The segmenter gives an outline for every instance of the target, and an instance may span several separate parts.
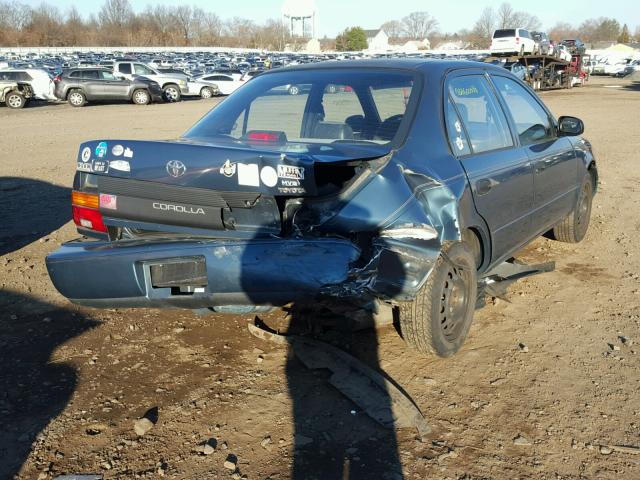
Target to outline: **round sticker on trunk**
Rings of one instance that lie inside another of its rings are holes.
[[[112,149],[112,154],[115,156],[121,156],[124,152],[124,147],[121,145],[115,145]]]
[[[266,186],[271,187],[275,187],[278,181],[278,176],[276,170],[270,166],[266,166],[262,168],[260,173],[260,177],[262,181]]]

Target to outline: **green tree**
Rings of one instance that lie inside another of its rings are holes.
[[[626,23],[625,23],[622,28],[621,32],[617,40],[620,43],[630,43],[630,35],[628,27]]]
[[[366,34],[364,30],[360,27],[353,27],[347,29],[336,38],[336,50],[341,51],[357,51],[366,49],[368,46]]]

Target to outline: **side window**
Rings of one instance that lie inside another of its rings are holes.
[[[521,145],[528,145],[549,140],[555,137],[554,129],[547,113],[544,109],[526,89],[516,82],[508,78],[500,76],[492,76],[494,83],[499,93],[503,99],[514,121],[520,141]]]
[[[134,64],[135,74],[140,75],[153,75],[154,71],[147,67],[141,64]]]
[[[130,74],[132,73],[131,64],[127,63],[123,63],[119,65],[119,71],[124,74]]]
[[[454,77],[448,84],[448,90],[468,135],[473,153],[479,153],[514,146],[507,120],[486,79],[479,75]]]
[[[448,138],[452,150],[456,156],[462,156],[470,154],[471,152],[466,134],[463,128],[462,123],[455,109],[450,97],[447,97],[446,104],[445,119]]]
[[[79,71],[74,71],[68,76],[71,78],[80,78],[81,76],[81,72]]]
[[[119,79],[115,77],[113,73],[106,71],[101,71],[100,74],[102,79],[104,80],[111,81],[115,81]]]
[[[85,79],[99,79],[99,72],[95,70],[87,70],[82,72],[82,78]]]

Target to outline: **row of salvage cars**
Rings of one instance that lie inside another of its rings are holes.
[[[223,74],[209,74],[193,79],[184,74],[168,74],[159,72],[144,64],[135,62],[116,62],[113,68],[95,67],[83,67],[67,69],[52,79],[46,71],[38,69],[10,70],[0,70],[0,80],[4,93],[1,100],[10,108],[17,109],[25,107],[31,99],[53,102],[65,101],[75,107],[81,107],[90,102],[129,101],[143,106],[153,102],[178,102],[184,97],[199,97],[205,99],[220,95],[229,95],[247,81]]]
[[[461,347],[470,327],[480,293],[498,282],[514,253],[544,233],[564,242],[578,243],[586,235],[598,176],[590,143],[582,137],[584,123],[575,117],[555,118],[530,87],[500,67],[474,62],[427,60],[359,60],[308,65],[265,72],[217,106],[176,141],[92,140],[79,146],[72,196],[73,221],[84,238],[65,244],[46,258],[48,272],[57,290],[76,304],[104,308],[153,307],[244,313],[295,303],[344,307],[345,303],[371,310],[392,309],[403,339],[419,352],[449,357]],[[302,86],[297,95],[274,94],[292,85]]]

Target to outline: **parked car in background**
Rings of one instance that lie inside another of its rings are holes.
[[[519,27],[514,29],[499,29],[494,32],[490,48],[491,54],[501,54],[520,55],[533,54],[536,50],[536,43],[527,30]]]
[[[536,42],[537,46],[536,52],[543,55],[550,55],[553,51],[553,47],[551,42],[547,34],[543,32],[539,32],[533,31],[531,34],[532,39]]]
[[[111,70],[103,68],[78,68],[68,70],[54,79],[56,84],[55,94],[58,99],[67,101],[74,107],[84,106],[87,102],[117,100],[129,100],[136,104],[145,105],[153,101],[163,101],[163,92],[158,83],[145,77],[136,77],[132,79],[128,79],[113,73]]]
[[[640,71],[640,60],[634,60],[627,64],[623,70],[616,74],[614,75],[620,77],[625,77],[634,73]]]
[[[212,98],[213,97],[222,94],[217,84],[210,82],[206,82],[195,79],[193,79],[187,82],[187,88],[183,92],[183,96],[198,96],[204,99]]]
[[[71,199],[74,221],[84,240],[66,243],[46,258],[49,275],[58,291],[77,304],[106,308],[143,307],[201,309],[246,313],[255,307],[282,306],[294,302],[304,306],[385,304],[394,311],[403,339],[420,353],[450,356],[460,349],[471,325],[480,289],[492,282],[506,259],[544,233],[570,244],[581,241],[587,232],[598,175],[590,143],[581,137],[585,125],[576,117],[555,117],[531,89],[500,67],[465,61],[428,61],[418,60],[356,60],[273,70],[262,75],[218,105],[177,141],[91,140],[80,145]],[[295,97],[271,94],[292,84],[309,86],[310,95]]]
[[[572,54],[569,52],[568,48],[564,45],[561,44],[556,47],[556,55],[559,59],[570,62],[572,58]]]
[[[137,76],[143,76],[157,82],[161,87],[166,101],[173,102],[180,101],[183,92],[187,92],[187,81],[184,77],[184,75],[180,75],[160,73],[159,71],[141,62],[125,61],[119,61],[114,63],[114,72],[120,74],[130,80]]]
[[[240,87],[246,83],[246,80],[239,80],[229,75],[216,73],[212,74],[208,74],[197,77],[194,80],[196,81],[215,84],[218,88],[221,95],[229,95],[236,91]]]
[[[33,96],[33,92],[30,85],[25,82],[6,81],[0,80],[0,102],[4,102],[7,107],[14,109],[24,108],[26,106]]]
[[[604,74],[607,75],[617,76],[618,75],[625,70],[625,68],[630,64],[629,60],[622,60],[618,59],[604,65]]]
[[[528,72],[526,67],[518,62],[507,62],[503,64],[503,67],[509,71],[515,76],[521,80],[525,81],[528,77]]]
[[[578,54],[583,55],[586,51],[586,46],[581,40],[577,39],[565,39],[560,42],[560,45],[564,45],[566,47],[570,54]]]
[[[52,78],[45,70],[39,69],[4,69],[0,71],[0,81],[10,81],[26,83],[30,85],[33,92],[33,98],[41,100],[55,100],[55,85]]]

